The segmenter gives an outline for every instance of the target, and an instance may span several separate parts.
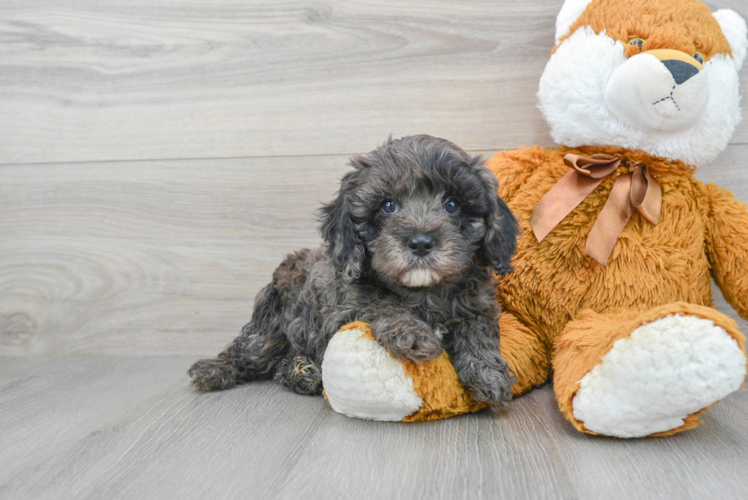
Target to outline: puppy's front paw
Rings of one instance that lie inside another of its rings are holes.
[[[494,407],[499,407],[511,400],[512,396],[512,377],[506,373],[499,371],[485,373],[486,379],[482,381],[482,385],[474,387],[470,391],[474,399],[478,402],[485,402]]]
[[[512,399],[512,385],[516,382],[515,378],[511,373],[507,363],[501,357],[497,357],[494,363],[488,363],[484,361],[474,361],[462,367],[458,372],[460,380],[476,402],[487,403],[493,407],[500,407]]]
[[[396,358],[421,363],[438,358],[443,351],[438,337],[426,323],[416,318],[395,318],[377,321],[372,324],[372,332],[382,346]]]

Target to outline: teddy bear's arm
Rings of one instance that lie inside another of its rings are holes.
[[[501,198],[508,202],[520,188],[532,172],[541,164],[547,161],[548,157],[548,150],[537,146],[527,148],[523,148],[516,150],[507,150],[497,153],[487,161],[486,167],[495,174],[499,182],[499,194]]]
[[[709,183],[706,188],[710,203],[710,208],[708,214],[707,252],[711,267],[712,276],[722,291],[725,298],[743,319],[748,319],[748,207],[734,198],[733,194],[729,191]]]

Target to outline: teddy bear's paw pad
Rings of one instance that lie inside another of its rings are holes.
[[[703,409],[723,398],[740,387],[746,377],[746,358],[735,340],[726,331],[709,320],[675,314],[643,325],[632,332],[629,338],[618,340],[603,358],[602,362],[584,376],[573,400],[573,414],[587,429],[600,434],[622,437],[640,437],[681,427],[686,417]]]
[[[412,380],[406,376],[402,363],[394,358],[374,340],[364,336],[360,330],[353,329],[339,332],[333,336],[326,350],[322,366],[322,380],[326,395],[334,411],[353,417],[373,420],[392,421],[399,421],[420,409],[423,402],[413,389]]]

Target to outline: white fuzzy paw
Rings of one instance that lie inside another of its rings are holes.
[[[573,400],[573,414],[587,429],[600,434],[629,438],[645,436],[674,429],[683,425],[685,417],[715,403],[740,387],[746,377],[746,358],[737,343],[726,331],[709,320],[676,314],[645,324],[634,330],[629,338],[618,340],[597,366],[585,375]]]
[[[329,402],[334,410],[347,416],[365,419],[385,421],[399,421],[422,408],[422,399],[413,391],[412,380],[406,376],[403,365],[375,341],[368,338],[359,330],[346,330],[335,334],[328,345],[322,365],[322,376],[323,386]]]

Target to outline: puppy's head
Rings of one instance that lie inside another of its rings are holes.
[[[343,177],[340,190],[336,199],[321,209],[321,234],[328,244],[332,263],[350,280],[372,271],[384,282],[409,287],[429,287],[458,280],[473,266],[490,266],[503,275],[511,270],[509,262],[515,250],[518,226],[512,213],[497,194],[498,183],[495,177],[483,167],[480,157],[473,158],[451,142],[425,135],[417,135],[391,140],[367,155],[353,157],[350,164],[355,168]]]

